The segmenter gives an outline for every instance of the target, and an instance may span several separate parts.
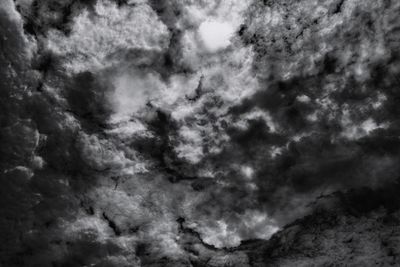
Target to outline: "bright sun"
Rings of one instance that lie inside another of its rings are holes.
[[[213,21],[207,20],[200,25],[198,32],[206,48],[210,52],[215,52],[221,49],[223,49],[230,45],[230,38],[233,36],[234,32],[233,26],[226,22]]]

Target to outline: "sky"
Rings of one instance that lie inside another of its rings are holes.
[[[4,262],[17,260],[10,255],[17,251],[32,251],[23,258],[34,266],[46,266],[51,261],[69,266],[80,262],[97,266],[140,266],[143,252],[158,258],[185,259],[193,257],[182,244],[182,226],[197,234],[203,244],[218,249],[233,248],[250,239],[268,239],[286,225],[312,212],[312,203],[320,196],[361,187],[376,189],[395,181],[399,170],[397,89],[399,68],[397,12],[400,6],[395,2],[346,0],[298,1],[173,0],[169,1],[138,0],[114,1],[110,0],[68,1],[4,0],[0,7],[2,64],[0,71],[1,130],[0,167],[7,197],[2,197],[5,208],[2,224],[13,229],[2,246],[9,248],[0,256]]]

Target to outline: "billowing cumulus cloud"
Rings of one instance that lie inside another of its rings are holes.
[[[398,13],[400,6],[395,2],[346,0],[302,1],[251,1],[215,0],[155,1],[71,0],[67,1],[7,0],[0,6],[2,35],[0,78],[0,138],[1,205],[1,232],[6,236],[0,248],[0,262],[6,266],[195,266],[251,265],[247,251],[236,251],[250,240],[269,239],[287,224],[314,212],[316,199],[334,192],[352,195],[350,189],[386,190],[397,178],[399,170],[398,109]]]
[[[93,6],[93,10],[84,9],[76,12],[79,13],[72,20],[71,31],[66,38],[63,32],[56,29],[49,31],[44,42],[47,49],[59,56],[65,57],[65,67],[74,72],[81,72],[89,69],[92,71],[98,68],[104,68],[121,62],[121,58],[128,57],[136,50],[161,50],[168,46],[169,39],[168,32],[165,25],[159,21],[153,10],[147,5],[143,4],[130,6],[129,4],[124,8],[119,8],[115,3],[106,1],[99,1]]]

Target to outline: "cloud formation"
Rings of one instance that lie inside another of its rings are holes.
[[[0,78],[1,127],[0,172],[6,193],[1,198],[4,208],[1,223],[7,236],[1,247],[1,263],[10,266],[74,266],[78,265],[113,266],[144,266],[167,259],[183,266],[192,260],[218,253],[208,264],[226,261],[247,262],[247,257],[219,255],[249,239],[268,239],[285,225],[311,212],[313,202],[320,195],[363,187],[379,190],[396,179],[399,171],[398,112],[398,34],[397,3],[378,1],[232,1],[114,1],[108,0],[78,1],[7,1],[0,9],[2,39]]]

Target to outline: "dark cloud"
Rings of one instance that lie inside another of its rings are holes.
[[[258,57],[254,64],[255,71],[266,73],[262,89],[251,97],[231,109],[232,115],[239,116],[258,107],[268,112],[272,118],[280,127],[279,132],[270,134],[262,123],[250,122],[243,135],[231,135],[233,144],[238,143],[234,152],[228,154],[232,156],[231,161],[242,162],[249,160],[256,169],[257,184],[260,188],[260,201],[268,206],[272,212],[282,209],[282,205],[290,205],[291,199],[303,198],[303,194],[364,186],[377,187],[396,179],[398,156],[387,143],[395,144],[389,136],[397,132],[397,120],[393,116],[397,112],[393,108],[396,101],[392,94],[397,85],[395,70],[398,49],[384,39],[396,35],[393,31],[382,37],[390,28],[376,16],[383,14],[387,19],[395,7],[381,4],[355,5],[346,1],[326,1],[317,5],[333,12],[324,17],[320,17],[326,10],[316,13],[317,6],[308,9],[300,3],[277,3],[270,1],[263,6],[256,3],[260,14],[264,12],[270,17],[264,29],[261,20],[256,17],[249,17],[249,23],[242,27],[241,34],[244,41],[254,45]],[[274,145],[283,148],[278,156],[273,159],[268,158],[266,151]],[[352,7],[343,17],[337,17],[343,10],[344,6]],[[339,23],[330,30],[326,29],[328,21]],[[371,129],[367,129],[368,119],[374,121]],[[375,129],[377,125],[385,123],[384,129]],[[380,46],[382,51],[380,56],[376,55]],[[297,19],[296,25],[289,22]],[[360,73],[356,72],[355,68],[361,68]],[[282,187],[286,193],[282,198]],[[368,136],[364,131],[372,131]]]

